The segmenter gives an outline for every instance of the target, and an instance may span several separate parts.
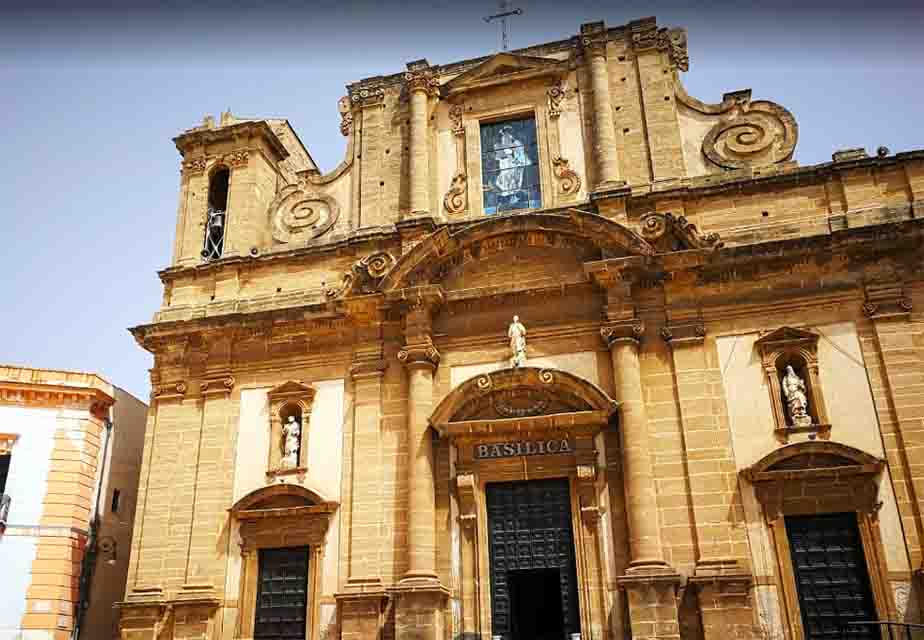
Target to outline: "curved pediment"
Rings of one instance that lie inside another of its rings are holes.
[[[336,503],[326,500],[320,493],[296,484],[285,483],[266,486],[255,490],[240,498],[232,507],[230,511],[234,514],[250,511],[272,509],[279,509],[314,506],[325,506],[336,507]]]
[[[618,404],[595,385],[571,373],[555,369],[543,369],[532,367],[518,367],[505,369],[479,375],[461,384],[446,396],[433,413],[429,423],[439,431],[451,423],[490,420],[501,420],[574,413],[593,413],[604,424],[616,410]]]
[[[857,475],[877,473],[883,468],[884,461],[868,453],[846,445],[829,441],[820,441],[816,440],[787,445],[772,452],[746,470],[744,475],[752,482],[770,481],[795,476],[806,476],[828,474],[836,471],[845,475]]]
[[[602,257],[616,257],[632,255],[650,256],[654,254],[653,248],[638,234],[607,218],[594,214],[571,210],[567,213],[529,213],[494,217],[467,225],[455,231],[446,226],[425,238],[399,259],[381,282],[380,290],[385,291],[442,282],[448,273],[462,264],[507,252],[516,247],[538,247],[568,249],[584,253],[592,251]]]

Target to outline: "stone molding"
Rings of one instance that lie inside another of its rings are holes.
[[[907,317],[913,309],[913,304],[910,297],[906,295],[903,286],[892,284],[873,285],[868,283],[865,287],[865,300],[862,306],[863,314],[874,320],[897,317]]]
[[[672,347],[703,343],[706,333],[706,328],[704,323],[700,318],[692,321],[688,320],[675,323],[670,321],[661,328],[659,333],[662,339]]]

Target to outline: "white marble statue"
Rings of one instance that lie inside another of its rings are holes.
[[[781,383],[784,396],[786,400],[788,409],[793,425],[799,427],[810,426],[812,421],[811,417],[807,414],[808,404],[805,382],[795,373],[791,365],[786,366],[786,374],[783,378]]]
[[[298,466],[300,434],[301,425],[294,415],[290,415],[286,423],[283,424],[283,449],[282,466],[286,468],[294,468]]]
[[[518,316],[513,316],[513,322],[509,325],[508,332],[508,337],[510,342],[511,358],[510,362],[512,367],[518,367],[525,366],[526,362],[526,328],[519,321]]]

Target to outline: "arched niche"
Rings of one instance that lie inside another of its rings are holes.
[[[878,517],[882,503],[879,499],[879,486],[885,461],[861,450],[836,442],[818,440],[786,445],[772,452],[740,473],[742,478],[752,484],[772,537],[782,592],[782,604],[786,612],[791,639],[798,640],[805,638],[801,617],[795,571],[793,566],[789,537],[785,521],[787,516],[806,516],[845,513],[855,513],[874,602],[880,619],[890,619],[895,609]]]
[[[307,472],[308,447],[310,442],[309,433],[309,419],[316,391],[311,387],[296,381],[288,381],[268,391],[270,444],[267,465],[267,473],[277,475],[287,473],[303,473]],[[298,450],[293,464],[285,459],[285,432],[284,427],[291,417],[299,423]]]
[[[242,571],[239,590],[239,618],[237,622],[241,637],[252,637],[257,599],[261,550],[308,547],[307,603],[306,619],[308,629],[316,628],[319,617],[319,604],[321,593],[322,573],[327,534],[339,503],[325,499],[319,492],[294,484],[275,484],[255,490],[241,498],[230,509],[231,520],[239,526]]]
[[[825,439],[830,438],[831,426],[828,419],[819,373],[817,344],[820,336],[816,333],[802,329],[787,327],[781,327],[759,338],[755,343],[764,369],[774,415],[776,437],[783,444],[788,443],[790,435],[797,433],[809,433]],[[807,413],[810,421],[799,425],[790,414],[782,384],[789,366],[804,383],[807,402]]]

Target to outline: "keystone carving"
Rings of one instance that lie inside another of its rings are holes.
[[[718,233],[700,234],[696,226],[688,221],[683,215],[675,216],[670,213],[651,213],[641,216],[641,236],[662,251],[673,251],[691,249],[717,249],[723,246]]]
[[[554,175],[559,179],[559,183],[562,193],[569,195],[577,193],[580,189],[582,183],[578,174],[570,168],[569,161],[562,157],[557,157],[552,160]]]
[[[467,174],[460,172],[453,177],[451,185],[443,200],[444,207],[447,212],[451,214],[459,214],[465,211],[467,204]]]
[[[338,298],[348,295],[359,295],[373,293],[377,288],[382,279],[394,265],[396,260],[389,252],[376,252],[366,256],[355,263],[349,272],[345,273],[339,286],[328,288],[325,292],[328,298]]]

